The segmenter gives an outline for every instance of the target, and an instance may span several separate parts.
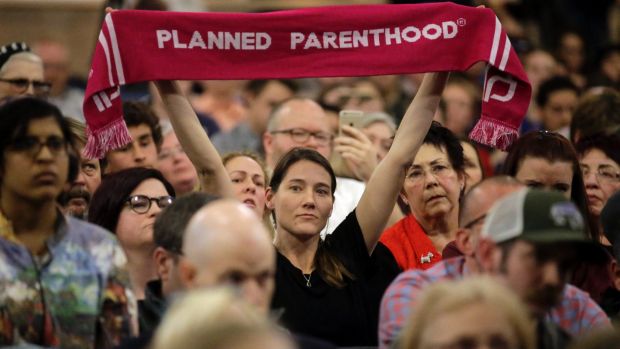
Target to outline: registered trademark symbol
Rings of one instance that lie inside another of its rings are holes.
[[[466,20],[463,18],[459,18],[457,21],[457,25],[462,26],[466,25]]]

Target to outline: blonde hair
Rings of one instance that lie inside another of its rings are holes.
[[[515,333],[519,349],[535,349],[534,328],[527,312],[525,305],[509,290],[490,277],[486,276],[470,277],[463,280],[439,282],[429,287],[423,294],[403,329],[399,349],[419,348],[422,336],[425,331],[437,317],[462,309],[473,304],[487,304],[502,314],[512,327]]]
[[[237,340],[241,337],[246,338],[262,334],[273,333],[277,331],[275,325],[251,306],[236,296],[230,288],[211,288],[191,291],[175,302],[167,312],[154,337],[152,349],[182,348],[187,349],[216,349]]]
[[[222,162],[225,167],[229,161],[239,157],[246,157],[251,159],[257,163],[261,169],[264,176],[265,189],[269,182],[269,174],[266,165],[264,161],[260,156],[253,152],[245,151],[239,152],[231,152],[227,153],[222,156]],[[268,230],[273,239],[275,235],[275,230],[270,218],[271,211],[265,206],[263,215],[262,220],[265,226]]]

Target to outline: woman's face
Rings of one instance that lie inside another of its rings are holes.
[[[551,190],[555,190],[561,193],[568,199],[570,199],[572,190],[573,170],[571,162],[565,161],[558,161],[550,162],[544,158],[527,156],[522,160],[515,177],[515,178],[529,187],[538,189]]]
[[[598,217],[610,196],[616,191],[620,190],[620,165],[610,158],[606,156],[604,152],[598,149],[594,148],[585,153],[580,160],[582,170],[590,209],[593,214]]]
[[[191,162],[181,146],[174,132],[170,132],[164,137],[158,157],[157,169],[161,171],[164,176],[173,186],[177,195],[180,195],[191,192],[196,186],[198,182],[198,175],[196,169]]]
[[[392,142],[393,133],[391,129],[388,125],[383,122],[374,122],[369,125],[363,128],[362,132],[368,137],[376,151],[378,160],[381,161],[385,157],[391,146]]]
[[[317,236],[325,226],[333,208],[333,199],[331,189],[331,177],[325,169],[316,163],[306,160],[302,160],[290,166],[277,191],[268,193],[269,207],[275,210],[277,228],[277,232],[285,231],[302,239]]]
[[[507,318],[496,306],[479,302],[463,306],[459,309],[441,314],[433,318],[430,323],[426,323],[422,331],[418,348],[422,349],[445,348],[463,348],[461,347],[516,349],[520,347],[516,331]]]
[[[467,193],[473,186],[481,181],[483,176],[482,169],[480,166],[480,163],[477,151],[470,143],[461,141],[461,144],[463,148],[464,162],[464,168],[466,176],[466,184],[465,189]]]
[[[225,165],[227,171],[232,182],[235,194],[239,200],[254,211],[258,217],[262,217],[265,211],[265,204],[266,200],[265,195],[265,177],[261,166],[251,158],[244,156],[238,156],[229,160]]]
[[[429,144],[423,144],[420,148],[413,163],[407,172],[403,188],[405,198],[412,212],[418,221],[440,218],[448,215],[456,210],[458,213],[458,206],[460,191],[464,184],[464,178],[454,170],[443,147],[439,148]]]
[[[151,201],[150,207],[146,213],[140,214],[131,209],[128,203],[125,203],[120,213],[116,229],[116,234],[122,246],[126,250],[140,250],[153,247],[153,227],[156,217],[162,210],[155,201]],[[143,195],[152,198],[156,198],[170,195],[163,184],[158,179],[150,178],[145,180],[141,183],[131,192],[130,196],[137,195]]]

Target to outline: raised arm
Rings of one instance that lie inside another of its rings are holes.
[[[356,215],[364,236],[365,241],[369,254],[374,250],[393,208],[398,194],[402,186],[407,168],[410,166],[428,131],[439,103],[440,97],[449,73],[426,73],[420,88],[405,114],[396,133],[392,146],[386,156],[378,165],[369,180],[362,196],[356,209]]]
[[[188,100],[181,90],[176,81],[157,81],[155,84],[167,111],[173,128],[181,145],[191,161],[196,168],[200,178],[203,191],[215,195],[234,198],[234,192],[230,179],[218,153],[200,123],[197,116]]]

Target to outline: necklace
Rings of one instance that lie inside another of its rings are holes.
[[[302,275],[303,277],[306,281],[306,285],[309,289],[312,286],[310,280],[311,280],[312,272],[309,274],[307,274],[308,276],[302,272]]]

